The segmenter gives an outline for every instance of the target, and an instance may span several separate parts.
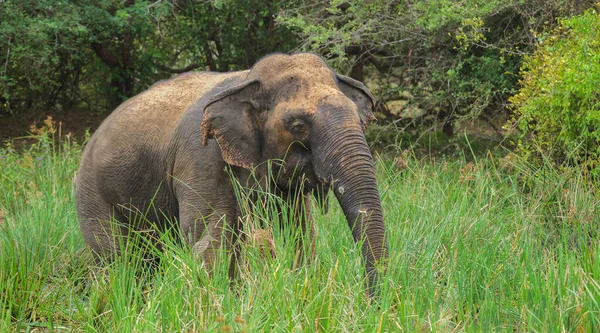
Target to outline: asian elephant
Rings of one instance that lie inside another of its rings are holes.
[[[373,97],[362,83],[335,73],[317,56],[306,52],[292,55],[274,54],[261,59],[249,70],[228,73],[190,72],[156,84],[146,91],[124,102],[104,121],[87,143],[76,178],[76,205],[83,237],[99,262],[117,253],[132,229],[156,231],[176,230],[210,268],[218,247],[231,251],[240,228],[241,214],[232,183],[233,178],[245,186],[263,182],[272,192],[285,198],[296,189],[302,189],[302,198],[307,198],[316,191],[326,192],[331,189],[340,203],[355,241],[360,244],[366,270],[368,292],[373,295],[378,278],[378,267],[384,267],[388,254],[383,217],[373,160],[364,135],[365,126],[372,119]],[[309,219],[298,216],[298,225],[303,231],[310,230]],[[132,211],[146,212],[146,220],[133,222]],[[278,160],[269,171],[268,160]],[[152,200],[153,208],[147,209]]]

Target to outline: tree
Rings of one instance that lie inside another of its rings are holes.
[[[68,103],[76,94],[69,82],[80,82],[85,60],[91,55],[87,52],[86,42],[88,30],[81,22],[74,7],[66,2],[56,2],[48,0],[38,1],[4,1],[0,13],[0,63],[3,67],[0,71],[0,85],[2,89],[0,97],[0,113],[31,109],[32,107],[53,105],[59,103]]]
[[[285,52],[296,44],[295,36],[288,28],[277,26],[274,14],[282,4],[274,1],[201,1],[187,0],[153,1],[140,0],[55,1],[50,0],[30,1],[6,0],[3,5],[0,27],[0,62],[3,66],[0,72],[0,83],[2,87],[0,113],[13,113],[34,108],[60,108],[79,107],[109,110],[124,100],[145,89],[158,80],[197,68],[224,71],[248,68],[261,57],[275,51]]]

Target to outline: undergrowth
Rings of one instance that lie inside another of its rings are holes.
[[[37,135],[38,142],[19,152],[8,146],[0,150],[0,332],[50,331],[121,332],[353,331],[461,332],[502,331],[514,332],[599,331],[600,255],[598,236],[598,190],[579,169],[556,170],[548,166],[536,169],[514,156],[465,159],[464,155],[432,161],[419,160],[409,152],[389,157],[376,156],[380,190],[390,246],[389,267],[382,282],[379,300],[365,298],[362,262],[338,203],[332,197],[327,215],[314,208],[316,228],[316,257],[312,264],[293,270],[294,252],[286,232],[274,227],[272,234],[276,256],[266,255],[249,242],[244,242],[237,278],[231,282],[228,277],[228,258],[222,253],[210,277],[186,247],[166,236],[158,266],[148,270],[135,249],[128,251],[109,267],[95,267],[82,239],[75,212],[73,180],[82,148],[65,137],[52,141],[48,132]],[[267,209],[244,210],[247,230],[268,226],[271,219]]]

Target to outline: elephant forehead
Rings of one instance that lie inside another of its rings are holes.
[[[331,84],[335,85],[334,75],[330,68],[318,57],[312,54],[305,53],[303,54],[296,54],[291,56],[280,54],[270,56],[263,59],[254,65],[249,74],[248,78],[258,78],[266,85],[277,86],[283,82],[298,80],[305,84],[311,82],[317,82]]]
[[[318,99],[316,109],[320,111],[320,115],[326,123],[335,119],[342,120],[342,122],[350,124],[357,124],[359,120],[358,111],[356,104],[346,97],[343,93],[339,92],[339,94],[333,94],[335,93],[324,95]]]
[[[296,113],[300,113],[306,115],[315,115],[320,111],[324,111],[323,107],[330,109],[339,109],[352,108],[353,104],[337,87],[332,87],[328,85],[315,84],[309,85],[301,85],[292,89],[282,88],[279,94],[278,102],[275,108],[275,114],[285,114],[292,110]]]

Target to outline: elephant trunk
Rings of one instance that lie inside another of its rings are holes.
[[[362,245],[361,250],[365,266],[368,292],[371,297],[375,294],[378,277],[377,266],[385,265],[388,254],[388,249],[380,199],[377,187],[376,176],[373,160],[361,128],[357,125],[350,128],[347,126],[335,129],[329,128],[321,132],[319,140],[320,144],[315,147],[315,154],[320,161],[315,165],[315,170],[319,178],[330,185],[343,210],[355,242]]]

